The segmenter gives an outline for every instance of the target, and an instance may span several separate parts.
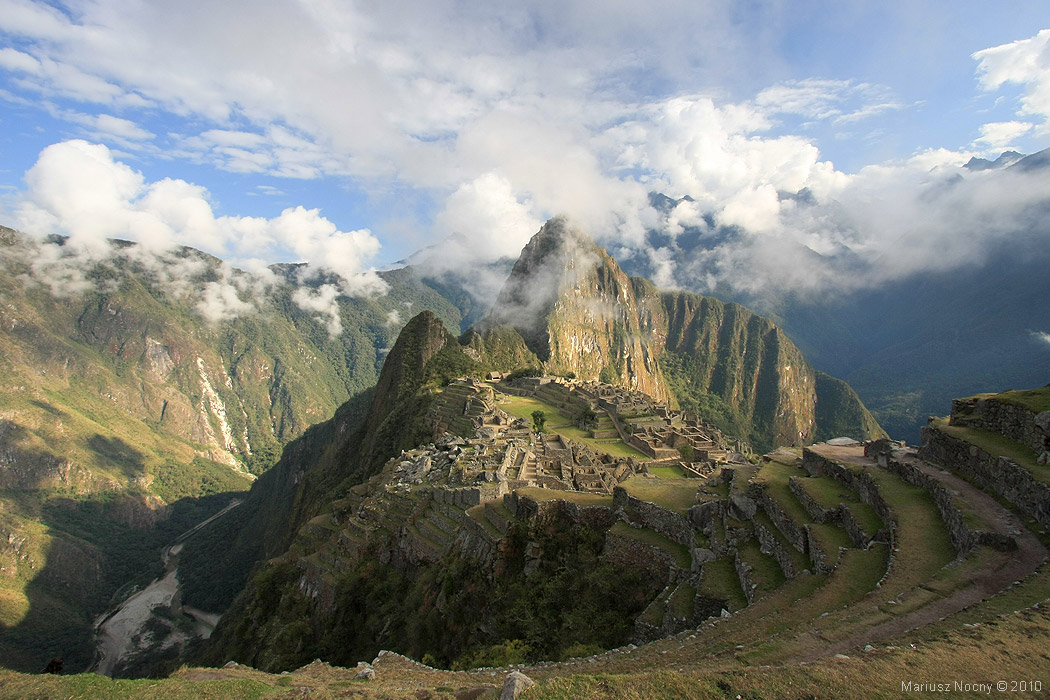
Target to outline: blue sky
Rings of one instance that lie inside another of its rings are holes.
[[[1014,148],[1030,153],[1050,146],[1050,32],[1045,2],[573,2],[474,3],[426,0],[353,4],[328,0],[158,3],[115,0],[52,3],[0,0],[0,222],[38,234],[111,235],[160,245],[188,243],[240,264],[301,259],[351,278],[455,233],[468,242],[456,254],[477,261],[515,253],[549,215],[568,213],[613,248],[636,246],[645,227],[676,225],[654,220],[644,197],[649,189],[695,197],[697,210],[760,235],[795,237],[818,252],[843,241],[791,218],[775,194],[808,187],[820,202],[870,202],[938,168],[956,168],[970,157]],[[372,289],[367,280],[344,291]]]

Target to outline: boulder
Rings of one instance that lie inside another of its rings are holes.
[[[358,671],[354,678],[361,679],[370,681],[375,679],[376,673],[372,666],[364,662],[359,662],[357,667]]]
[[[738,493],[731,496],[730,500],[731,508],[735,511],[734,516],[741,520],[752,520],[757,511],[757,504],[749,497],[743,494]]]
[[[534,681],[524,674],[518,671],[513,671],[506,677],[499,700],[515,700],[527,689],[535,685]]]

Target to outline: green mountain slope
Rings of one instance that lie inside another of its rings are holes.
[[[331,337],[325,323],[296,303],[298,266],[274,266],[276,283],[252,301],[257,310],[215,323],[206,322],[199,309],[200,289],[219,276],[220,261],[189,249],[147,268],[117,245],[112,258],[89,272],[90,287],[70,297],[56,297],[34,275],[30,264],[41,250],[39,242],[8,229],[0,229],[0,526],[11,542],[11,563],[0,580],[0,652],[12,667],[33,671],[54,654],[64,655],[70,668],[85,668],[91,660],[91,621],[126,584],[146,582],[159,572],[159,547],[226,504],[230,496],[200,500],[208,495],[242,491],[278,458],[284,445],[334,413],[336,408],[375,383],[387,351],[399,329],[399,315],[412,308],[434,308],[455,328],[460,322],[459,310],[406,269],[382,274],[388,293],[373,297],[337,297],[343,333]],[[74,596],[68,593],[81,569],[85,571]]]

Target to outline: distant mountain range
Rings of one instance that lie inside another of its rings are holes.
[[[917,442],[919,430],[929,416],[943,414],[953,397],[1045,384],[1050,378],[1050,303],[1050,163],[1049,149],[1027,156],[1009,150],[993,161],[973,157],[962,172],[989,171],[1023,177],[1019,181],[1036,190],[1043,187],[1047,195],[1026,211],[1013,213],[1017,229],[1001,236],[1002,246],[979,260],[946,272],[923,272],[877,286],[813,299],[792,293],[760,298],[724,283],[705,293],[725,301],[737,301],[768,315],[790,336],[816,368],[845,379],[858,393],[880,423],[893,437]],[[740,236],[738,229],[718,227],[712,217],[703,231],[686,227],[671,244],[665,235],[650,231],[648,245],[667,249],[683,271],[701,252]],[[652,275],[657,273],[646,255],[625,257],[624,268],[632,275]],[[654,208],[667,212],[680,202],[656,193],[651,198]],[[682,278],[681,271],[676,281],[686,288],[706,288],[706,280]],[[983,224],[973,220],[973,232],[960,227],[958,235],[962,243]],[[819,264],[819,256],[809,250],[801,252]],[[806,199],[807,192],[780,196]]]

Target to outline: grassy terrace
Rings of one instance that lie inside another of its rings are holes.
[[[797,572],[810,568],[810,563],[806,554],[797,550],[780,531],[765,512],[760,509],[755,513],[754,522],[762,525],[773,534],[780,544],[783,550],[787,552],[793,563]]]
[[[649,472],[656,476],[664,478],[685,478],[685,471],[680,466],[676,465],[654,467],[650,467]]]
[[[467,515],[482,527],[491,538],[498,541],[503,538],[503,535],[489,519],[486,515],[484,503],[470,508],[466,511]]]
[[[531,397],[523,397],[498,394],[498,406],[511,416],[532,420],[531,415],[536,410],[544,411],[546,418],[545,428],[564,437],[584,444],[597,451],[617,457],[632,457],[639,460],[649,460],[647,456],[620,440],[597,440],[591,437],[589,433],[573,425],[571,419],[553,405]]]
[[[699,483],[696,479],[680,478],[663,478],[655,479],[642,476],[632,476],[621,484],[632,496],[642,500],[651,502],[684,515],[688,513],[689,508],[695,504]]]
[[[757,597],[764,597],[782,585],[785,581],[785,577],[780,567],[772,557],[761,552],[759,543],[755,540],[749,540],[738,548],[738,554],[743,562],[747,563],[752,567],[751,580],[756,587],[755,592]]]
[[[687,569],[691,568],[691,556],[686,548],[658,533],[649,529],[633,527],[622,521],[617,521],[609,531],[615,534],[631,538],[662,549],[672,555],[680,568]]]
[[[857,522],[868,536],[872,536],[885,526],[872,507],[862,502],[857,494],[834,479],[829,477],[813,477],[805,476],[798,479],[799,485],[820,505],[825,508],[833,509],[842,503],[846,505]]]
[[[1037,389],[1008,391],[997,394],[980,394],[973,398],[989,398],[997,400],[1003,403],[1018,405],[1028,409],[1034,413],[1050,410],[1050,386]]]
[[[938,418],[932,422],[931,426],[949,436],[975,445],[994,457],[1007,457],[1031,472],[1034,478],[1043,483],[1050,484],[1050,465],[1041,465],[1037,463],[1037,456],[1034,451],[1022,444],[993,432],[980,429],[949,425],[948,420],[944,418]]]
[[[806,475],[805,471],[798,466],[777,461],[770,461],[762,464],[758,469],[753,479],[754,483],[763,484],[771,498],[781,507],[790,519],[798,525],[810,522],[810,517],[796,497],[790,490],[788,484],[789,477],[794,476],[802,477]]]
[[[688,619],[691,618],[694,612],[696,589],[688,584],[682,583],[676,589],[670,598],[671,611],[676,617]]]
[[[703,574],[699,593],[709,598],[727,600],[727,610],[734,611],[739,610],[747,606],[747,600],[741,588],[732,557],[724,556],[705,563],[703,567]]]
[[[588,493],[529,487],[516,490],[519,494],[528,496],[537,501],[566,500],[581,506],[602,506],[611,508],[613,504],[612,496]]]

